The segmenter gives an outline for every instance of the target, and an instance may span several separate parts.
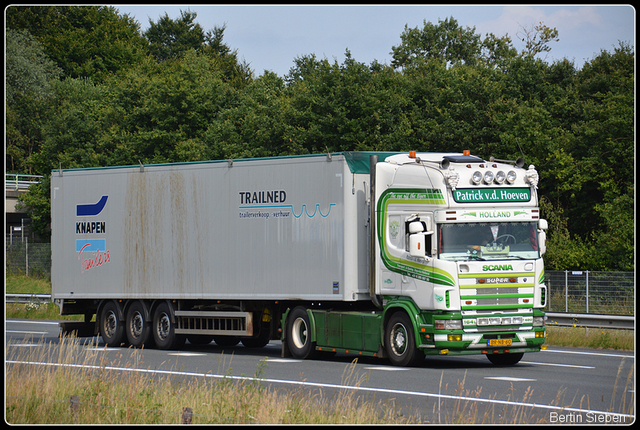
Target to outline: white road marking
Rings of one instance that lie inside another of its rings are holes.
[[[483,379],[499,380],[513,382],[524,382],[528,381],[532,382],[533,381],[538,381],[535,379],[520,378],[510,377],[486,377]]]
[[[169,353],[166,355],[175,356],[184,356],[188,357],[195,356],[203,356],[207,354],[201,353],[194,353],[184,352],[180,352],[178,353]]]
[[[523,361],[519,362],[523,364],[542,365],[547,366],[568,367],[574,368],[591,369],[595,369],[595,366],[573,365],[566,364],[552,363],[531,362]]]
[[[30,334],[34,334],[43,335],[48,333],[50,332],[38,332],[32,331],[14,330],[7,330],[4,332],[9,333],[19,333]]]
[[[385,366],[373,366],[369,367],[365,367],[364,369],[374,370],[387,371],[398,371],[411,370],[408,368],[395,367]]]
[[[612,354],[578,351],[571,351],[557,350],[553,350],[545,349],[547,350],[542,350],[541,352],[561,353],[574,354],[589,355],[600,356],[617,357],[626,358],[632,358],[635,356],[631,355]]]

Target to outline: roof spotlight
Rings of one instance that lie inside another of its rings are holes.
[[[472,175],[471,179],[474,184],[477,185],[482,181],[482,173],[479,171],[475,171]]]
[[[493,172],[489,171],[486,171],[484,175],[484,181],[486,184],[490,184],[493,182],[494,176]]]
[[[495,176],[495,182],[498,184],[502,184],[506,178],[506,175],[504,171],[498,171]]]
[[[515,181],[517,176],[515,171],[512,170],[507,173],[506,179],[509,184],[513,184]]]

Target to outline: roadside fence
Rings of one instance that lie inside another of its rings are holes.
[[[635,272],[595,271],[566,271],[547,271],[545,279],[549,293],[546,310],[550,312],[557,312],[591,314],[624,315],[634,315],[635,309]]]
[[[23,242],[17,242],[15,241],[11,244],[6,244],[5,249],[6,273],[9,274],[23,275],[48,279],[51,277],[51,243],[29,243],[28,239]]]

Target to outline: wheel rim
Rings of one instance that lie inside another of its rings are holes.
[[[157,334],[159,339],[165,340],[169,337],[171,324],[169,317],[165,312],[160,317],[158,321],[157,328]]]
[[[112,338],[115,336],[117,327],[117,317],[113,311],[109,311],[106,316],[104,324],[104,332],[107,337]]]
[[[406,351],[407,345],[407,332],[405,327],[402,323],[397,323],[392,327],[391,333],[390,344],[393,352],[397,355],[402,355]]]
[[[307,342],[308,328],[306,323],[303,318],[298,318],[293,322],[292,333],[292,340],[294,344],[297,348],[303,348]]]
[[[133,315],[130,322],[130,332],[133,338],[138,339],[141,337],[144,325],[142,314],[137,310]]]

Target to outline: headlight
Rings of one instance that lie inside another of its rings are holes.
[[[515,182],[517,176],[515,171],[509,171],[506,176],[506,178],[507,182],[511,184]]]
[[[487,184],[491,184],[493,181],[494,176],[493,172],[489,171],[486,171],[484,175],[484,182]]]
[[[482,173],[479,171],[477,171],[473,173],[471,179],[474,184],[477,185],[481,182],[482,178]]]
[[[533,320],[533,326],[544,326],[544,317],[534,317]]]
[[[498,171],[495,176],[495,182],[498,184],[502,184],[504,181],[506,177],[506,176],[505,172],[501,171]]]
[[[462,328],[462,320],[435,320],[434,325],[435,329],[440,330],[461,330]]]

